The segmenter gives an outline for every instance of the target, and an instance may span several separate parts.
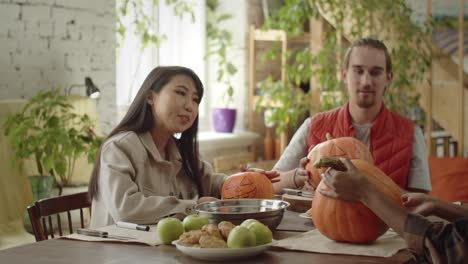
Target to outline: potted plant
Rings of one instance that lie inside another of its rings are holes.
[[[230,133],[233,131],[236,119],[237,110],[229,107],[229,105],[233,102],[234,88],[232,82],[232,77],[237,73],[237,69],[227,58],[228,49],[232,47],[232,33],[224,29],[218,27],[219,23],[233,17],[229,14],[220,14],[216,12],[217,8],[219,4],[217,0],[206,0],[207,14],[207,24],[208,50],[205,58],[214,57],[217,64],[217,82],[225,86],[225,89],[222,96],[223,106],[222,108],[212,108],[212,116],[213,126],[216,132],[226,132]]]
[[[21,167],[25,160],[30,159],[34,161],[37,174],[29,177],[33,193],[33,199],[38,199],[50,196],[50,190],[54,182],[59,188],[60,195],[63,186],[69,186],[72,182],[71,178],[77,158],[85,154],[90,162],[94,161],[96,153],[102,141],[102,137],[95,134],[92,121],[87,114],[80,115],[73,112],[73,107],[68,101],[67,97],[60,94],[59,89],[40,91],[31,98],[19,113],[9,116],[4,124],[5,134],[14,150],[15,160]]]
[[[261,95],[256,103],[255,107],[256,111],[269,110],[269,114],[265,119],[265,123],[270,123],[275,125],[275,132],[278,134],[283,131],[287,130],[290,126],[294,128],[298,122],[307,112],[310,106],[307,95],[299,88],[294,86],[290,83],[279,80],[274,82],[270,76],[268,78],[260,82],[259,93]]]

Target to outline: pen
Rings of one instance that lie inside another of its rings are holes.
[[[93,230],[89,229],[80,228],[78,229],[77,230],[77,234],[81,234],[82,235],[98,237],[105,238],[113,239],[126,240],[134,239],[136,238],[120,236],[113,235],[109,235],[109,233],[104,231]]]
[[[150,227],[145,225],[140,225],[132,223],[118,221],[116,224],[119,227],[124,228],[137,230],[144,231],[149,231],[150,229]]]

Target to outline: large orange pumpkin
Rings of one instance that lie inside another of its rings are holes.
[[[261,173],[248,171],[249,172],[244,172],[238,173],[228,177],[225,181],[222,187],[222,191],[221,195],[222,199],[233,199],[250,198],[269,199],[273,198],[274,194],[273,187],[271,182],[268,177]]]
[[[323,195],[316,191],[314,197],[312,204],[312,215],[313,223],[318,230],[324,235],[333,240],[355,243],[366,243],[375,240],[387,231],[388,229],[384,222],[377,217],[374,213],[360,202],[351,202],[339,199],[330,198]],[[383,172],[379,168],[364,160],[353,160],[351,161],[362,174],[366,176],[371,183],[382,193],[387,197],[396,203],[402,206],[400,188]],[[318,188],[327,188],[322,181]]]
[[[309,183],[312,187],[316,188],[320,182],[321,179],[320,174],[324,172],[324,169],[318,169],[314,167],[313,163],[317,160],[323,157],[342,157],[352,159],[359,159],[366,160],[373,163],[372,155],[366,146],[362,142],[355,138],[351,137],[344,137],[332,139],[329,133],[327,133],[327,138],[328,140],[316,145],[308,154],[309,163],[306,166],[306,170],[308,170],[310,175],[309,178]]]

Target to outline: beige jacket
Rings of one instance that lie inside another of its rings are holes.
[[[187,214],[195,204],[199,196],[195,183],[187,175],[182,167],[180,154],[173,139],[168,143],[169,155],[169,161],[163,159],[157,149],[149,132],[138,134],[131,132],[123,132],[114,136],[105,142],[102,148],[99,181],[99,195],[92,202],[92,214],[90,227],[94,228],[109,225],[119,221],[123,221],[141,224],[148,224],[155,223],[159,218],[176,213]],[[211,166],[203,161],[202,168],[202,187],[206,196],[220,197],[220,191],[224,181],[227,176],[223,174],[214,174]]]

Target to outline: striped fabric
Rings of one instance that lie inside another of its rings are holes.
[[[432,222],[419,215],[413,214],[409,214],[406,220],[404,237],[407,243],[409,249],[413,254],[414,258],[406,263],[450,263],[468,263],[468,217],[461,218],[452,223],[444,222]]]

